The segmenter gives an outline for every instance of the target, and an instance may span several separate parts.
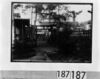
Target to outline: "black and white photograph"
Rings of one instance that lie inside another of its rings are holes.
[[[50,2],[52,3],[34,2],[12,2],[11,7],[11,53],[10,58],[11,56],[11,62],[33,62],[31,63],[38,62],[42,62],[47,63],[45,62],[56,63],[92,63],[92,46],[93,20],[93,3],[56,3]]]

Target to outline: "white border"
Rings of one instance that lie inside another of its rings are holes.
[[[100,14],[99,6],[100,8],[99,4],[99,0],[98,1],[94,0],[57,0],[55,1],[51,0],[53,1],[45,0],[33,0],[35,1],[31,0],[3,0],[1,1],[0,2],[0,70],[38,70],[36,71],[45,70],[51,70],[49,71],[54,70],[74,70],[91,71],[100,71],[100,52],[99,54],[100,50],[99,48],[100,46],[100,37],[99,33],[100,28],[99,23],[99,15],[100,17],[99,12]],[[92,38],[93,42],[92,45],[93,43],[92,49],[93,47],[92,54],[92,60],[93,58],[91,65],[89,62],[88,64],[84,63],[41,63],[25,62],[11,62],[10,59],[11,59],[10,56],[11,55],[10,48],[11,43],[9,42],[11,42],[10,37],[11,39],[11,2],[63,2],[67,3],[67,2],[71,3],[69,2],[76,3],[93,3],[93,40]]]

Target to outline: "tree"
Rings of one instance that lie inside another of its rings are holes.
[[[16,9],[20,8],[18,7],[22,7],[24,6],[20,4],[16,4],[14,5],[13,3],[13,8]]]
[[[77,12],[73,10],[74,11],[69,11],[69,13],[71,13],[73,18],[73,22],[77,21],[75,20],[77,16],[78,15],[83,12],[82,11],[82,10]]]
[[[20,16],[21,18],[20,13],[14,13],[14,10],[16,10],[21,7],[23,7],[23,5],[19,4],[13,4],[13,18],[20,18]]]

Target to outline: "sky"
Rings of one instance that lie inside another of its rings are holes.
[[[81,23],[81,22],[85,22],[91,20],[91,14],[86,11],[90,10],[91,12],[92,6],[87,4],[87,5],[84,5],[84,4],[83,5],[81,4],[80,6],[79,4],[69,4],[67,5],[67,4],[66,5],[64,4],[64,6],[67,6],[70,11],[75,11],[76,12],[82,11],[82,13],[79,14],[79,15],[77,15],[76,20],[77,22]],[[14,13],[20,13],[21,14],[21,18],[24,18],[24,19],[32,19],[31,23],[32,22],[32,24],[34,24],[34,20],[35,20],[35,14],[33,13],[31,17],[32,8],[29,8],[29,9],[25,10],[25,8],[23,7],[23,8],[18,8],[18,9],[14,10]],[[63,13],[65,11],[62,9],[62,10],[60,10],[60,13]],[[69,21],[72,21],[72,17],[70,17]],[[39,24],[38,20],[36,24]],[[33,9],[33,12],[34,12],[34,9]],[[39,16],[37,18],[39,18]],[[24,5],[24,6],[26,6]]]
[[[92,9],[91,5],[69,5],[69,9],[71,10],[75,10],[77,12],[82,10],[82,13],[80,14],[76,17],[76,21],[81,22],[82,22],[86,21],[91,20],[91,14],[86,11],[90,10],[91,12],[91,7]]]

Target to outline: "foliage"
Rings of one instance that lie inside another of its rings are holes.
[[[16,4],[15,6],[14,4],[14,9],[16,9],[20,7],[22,7],[22,5],[20,4]]]

